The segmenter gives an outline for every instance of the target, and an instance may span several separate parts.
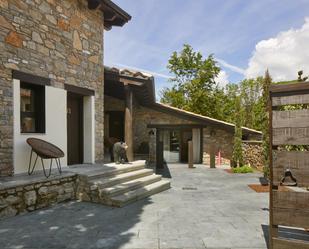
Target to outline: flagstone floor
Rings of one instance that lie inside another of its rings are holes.
[[[164,175],[171,177],[172,189],[122,208],[113,208],[91,203],[69,202],[57,205],[56,206],[11,218],[0,220],[0,248],[4,249],[8,248],[17,249],[74,248],[83,249],[94,248],[123,249],[159,249],[220,248],[242,248],[263,249],[267,248],[265,238],[268,232],[268,193],[257,193],[246,185],[259,182],[259,174],[229,174],[221,168],[213,169],[198,164],[196,169],[189,169],[183,164],[170,164]]]

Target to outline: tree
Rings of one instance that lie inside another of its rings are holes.
[[[191,46],[186,43],[180,53],[174,52],[170,58],[167,66],[169,70],[174,76],[171,80],[175,85],[171,88],[165,88],[161,93],[161,102],[180,108],[200,114],[208,116],[212,116],[216,114],[215,109],[216,102],[215,97],[217,87],[215,80],[219,73],[220,69],[217,64],[212,55],[209,55],[205,60],[200,52],[195,52]]]
[[[270,150],[269,143],[270,143],[269,136],[270,136],[269,131],[269,108],[271,108],[269,105],[269,88],[272,82],[272,80],[270,76],[268,69],[265,73],[265,76],[263,82],[263,99],[262,97],[263,103],[263,108],[264,112],[262,112],[262,128],[263,138],[262,144],[263,148],[264,164],[263,173],[264,171],[264,177],[268,178],[269,176],[269,148]]]
[[[233,147],[232,164],[233,167],[239,167],[243,166],[243,162],[242,143],[242,124],[243,114],[241,103],[241,96],[239,96],[236,98],[235,107],[235,126],[234,143]]]

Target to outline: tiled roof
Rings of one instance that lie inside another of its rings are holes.
[[[145,72],[137,71],[129,69],[122,69],[114,67],[109,67],[105,66],[105,70],[116,73],[120,75],[125,76],[136,78],[148,80],[148,79],[152,79],[154,77],[150,74]]]
[[[235,125],[231,123],[216,119],[198,114],[188,111],[174,107],[171,106],[166,104],[160,103],[156,103],[157,106],[161,106],[160,107],[169,109],[175,111],[192,116],[193,117],[199,118],[202,120],[210,122],[214,124],[219,124],[233,128],[235,127]],[[261,134],[263,133],[257,130],[245,127],[242,127],[243,130],[248,132],[250,133]]]

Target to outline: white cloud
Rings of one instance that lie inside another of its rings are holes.
[[[276,37],[260,41],[256,46],[245,73],[245,77],[250,78],[264,75],[266,69],[268,69],[274,81],[292,80],[297,78],[297,72],[300,70],[304,70],[305,75],[309,75],[309,48],[308,50],[309,42],[309,18],[306,18],[303,26],[299,29],[292,29],[279,33]]]
[[[218,84],[221,87],[225,87],[229,82],[228,78],[228,74],[224,71],[222,69],[218,75],[215,80]]]
[[[245,73],[245,69],[239,67],[234,65],[230,64],[227,62],[221,59],[217,58],[214,59],[222,66],[229,69],[234,72],[241,74],[244,74]]]

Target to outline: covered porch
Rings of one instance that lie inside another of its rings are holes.
[[[127,156],[129,161],[137,160],[141,159],[148,160],[149,153],[148,142],[138,146],[135,142],[137,138],[136,130],[134,126],[136,113],[136,109],[139,105],[148,106],[155,102],[154,87],[154,80],[152,76],[144,73],[134,72],[127,70],[121,70],[114,68],[105,67],[104,98],[104,128],[105,162],[109,162],[112,161],[112,147],[115,142],[124,141],[128,144]]]

